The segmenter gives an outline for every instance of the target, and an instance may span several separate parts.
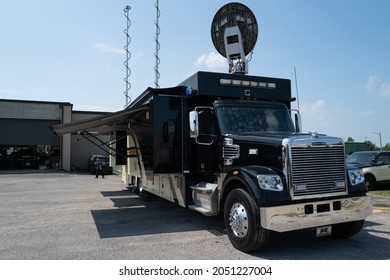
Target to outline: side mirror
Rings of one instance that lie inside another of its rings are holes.
[[[198,112],[196,111],[191,111],[189,114],[189,121],[190,137],[193,138],[197,138],[199,135],[199,122],[198,117],[199,119]]]
[[[295,109],[291,110],[292,111],[294,111],[294,116],[295,132],[298,133],[302,133],[302,121],[300,112],[297,110],[293,110]]]

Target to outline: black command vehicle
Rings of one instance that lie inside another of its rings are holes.
[[[289,80],[251,76],[203,72],[198,72],[178,87],[163,89],[149,89],[130,105],[129,110],[137,111],[129,123],[129,141],[127,170],[130,184],[137,189],[155,194],[183,206],[207,215],[216,215],[223,212],[227,233],[233,245],[240,250],[248,252],[263,247],[271,231],[282,232],[317,227],[319,235],[330,234],[340,237],[346,237],[359,233],[365,219],[372,211],[371,197],[367,196],[362,170],[353,167],[347,168],[342,139],[314,133],[301,133],[299,118],[293,123],[290,107],[292,100]]]
[[[177,87],[148,89],[122,111],[90,120],[54,126],[57,135],[76,132],[86,135],[105,129],[113,134],[111,152],[123,163],[122,176],[126,184],[138,191],[149,192],[187,208],[209,216],[223,214],[227,234],[234,247],[246,253],[264,247],[271,232],[284,232],[315,227],[319,236],[331,234],[338,237],[346,237],[354,235],[362,229],[365,218],[372,213],[372,199],[367,194],[362,170],[346,164],[344,143],[342,139],[314,133],[302,133],[299,112],[291,111],[291,80],[246,75],[248,71],[248,62],[246,58],[251,52],[257,40],[257,20],[247,6],[234,2],[224,5],[216,14],[212,23],[211,33],[214,45],[220,54],[228,59],[229,74],[205,72],[196,73]]]
[[[332,235],[338,237],[348,237],[356,234],[362,229],[365,218],[372,213],[372,199],[367,194],[362,170],[346,163],[344,143],[342,139],[315,133],[302,133],[299,113],[291,109],[291,80],[236,74],[198,72],[177,87],[153,89],[149,88],[124,110],[89,120],[54,126],[54,130],[58,135],[93,130],[99,125],[116,135],[114,154],[119,159],[126,155],[122,172],[125,183],[137,191],[151,193],[180,205],[208,216],[223,214],[227,234],[234,247],[246,253],[264,247],[271,232],[284,232],[317,227],[317,235]]]

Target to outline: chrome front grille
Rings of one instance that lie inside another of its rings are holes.
[[[293,199],[302,199],[311,197],[328,196],[334,196],[348,193],[347,192],[347,188],[345,164],[344,148],[343,144],[327,145],[295,145],[293,144],[291,148],[291,186]]]

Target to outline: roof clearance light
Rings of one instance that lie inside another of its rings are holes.
[[[232,85],[237,86],[241,86],[242,82],[241,80],[232,80]]]
[[[242,81],[242,86],[244,86],[249,87],[251,82],[249,81]]]
[[[219,80],[220,85],[227,86],[237,86],[250,87],[257,88],[272,89],[276,89],[276,83],[257,82],[255,81],[240,80],[222,79]]]
[[[268,83],[268,88],[273,89],[277,88],[276,87],[276,83]]]
[[[258,86],[261,88],[266,88],[267,87],[267,83],[261,82],[260,81]]]
[[[220,84],[223,85],[231,85],[232,81],[233,80],[227,79],[220,79]]]

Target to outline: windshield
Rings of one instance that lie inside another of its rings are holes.
[[[360,164],[368,166],[371,165],[372,161],[375,157],[376,153],[354,153],[347,158],[347,163],[354,164]]]
[[[263,107],[228,106],[217,108],[217,113],[220,126],[221,132],[225,134],[236,133],[242,134],[249,133],[273,133],[286,132],[290,133],[294,132],[294,128],[288,109],[281,107]]]
[[[109,163],[109,158],[107,157],[100,157],[97,159],[101,162],[105,163]]]

